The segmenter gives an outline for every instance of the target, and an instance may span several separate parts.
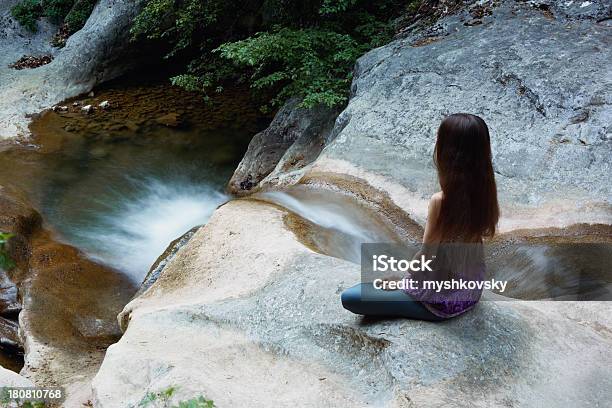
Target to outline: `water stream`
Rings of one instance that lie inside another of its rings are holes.
[[[309,228],[302,228],[302,238],[319,252],[356,263],[360,262],[361,243],[381,242],[394,243],[401,242],[401,237],[393,228],[391,224],[375,211],[366,207],[348,195],[337,192],[307,188],[302,186],[298,186],[286,191],[274,191],[258,194],[257,198],[284,207],[308,222]]]
[[[193,227],[205,223],[217,206],[228,199],[224,192],[225,185],[243,154],[251,136],[265,126],[269,118],[261,115],[256,104],[248,98],[248,91],[227,92],[211,105],[205,104],[200,95],[187,93],[166,85],[118,85],[96,91],[95,97],[85,96],[64,102],[69,111],[46,112],[31,125],[34,138],[33,142],[22,146],[9,145],[0,152],[0,185],[11,185],[23,191],[57,238],[80,249],[91,258],[125,273],[138,285],[158,256],[163,253],[169,243]],[[108,99],[113,107],[107,111],[99,109],[93,114],[87,115],[81,112],[81,106],[88,104],[96,105]]]
[[[501,235],[494,241],[485,243],[486,262],[489,277],[509,282],[506,290],[502,295],[508,299],[539,300],[543,299],[566,300],[612,300],[612,272],[608,269],[612,261],[612,236],[610,227],[601,225],[579,225],[555,230],[533,230]],[[317,252],[347,260],[354,263],[360,263],[360,247],[362,243],[401,243],[407,240],[417,242],[422,238],[414,233],[404,233],[381,214],[350,195],[328,190],[317,189],[304,186],[295,186],[284,191],[261,193],[258,198],[286,208],[302,222],[289,221],[288,225],[304,243]]]
[[[139,284],[155,260],[171,242],[196,225],[204,224],[217,206],[229,199],[223,192],[226,183],[241,157],[251,136],[266,125],[269,117],[262,117],[254,103],[244,97],[244,91],[227,92],[213,106],[204,104],[200,98],[165,85],[111,85],[91,95],[64,102],[68,108],[58,112],[47,112],[33,122],[34,143],[19,146],[11,145],[0,149],[0,185],[11,185],[23,190],[58,238],[81,249],[87,255],[128,275],[135,284]],[[301,186],[288,190],[259,194],[257,198],[286,208],[300,219],[300,226],[293,225],[305,242],[319,252],[358,263],[361,243],[418,241],[421,235],[406,231],[375,209],[347,194]],[[594,284],[577,278],[573,268],[557,268],[560,272],[551,277],[549,270],[569,253],[544,240],[542,249],[528,246],[492,260],[492,272],[513,282],[509,296],[527,299],[560,298],[607,286],[611,281],[609,273],[588,273],[597,278]],[[98,110],[92,115],[83,114],[81,107],[86,104],[98,105],[102,100],[110,100],[111,110]],[[609,245],[600,248],[595,258],[609,260]],[[587,238],[593,235],[588,228],[578,234]]]

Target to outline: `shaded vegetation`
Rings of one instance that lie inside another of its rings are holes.
[[[75,0],[73,6],[65,17],[64,22],[67,27],[69,32],[73,33],[77,31],[82,28],[91,14],[96,4],[97,0]]]
[[[10,10],[13,16],[20,24],[26,28],[31,31],[37,31],[37,21],[43,14],[43,10],[40,4],[40,0],[24,0],[16,5]]]
[[[214,408],[216,407],[213,401],[208,399],[203,396],[196,397],[188,400],[179,401],[177,405],[171,404],[170,400],[174,395],[177,390],[177,387],[168,387],[167,389],[157,392],[148,392],[143,399],[139,402],[138,406],[143,408],[148,407],[173,408]]]
[[[383,0],[374,2],[365,0],[318,0],[305,2],[297,0],[149,0],[135,21],[132,30],[133,38],[145,38],[171,44],[167,57],[186,62],[184,72],[172,78],[172,82],[187,89],[201,91],[206,97],[212,92],[222,92],[224,84],[231,82],[247,82],[255,91],[264,91],[270,93],[270,106],[278,105],[291,96],[303,97],[302,106],[310,107],[321,103],[329,106],[342,105],[347,99],[355,60],[368,50],[387,43],[394,34],[394,19],[419,0]]]
[[[52,21],[58,24],[62,25],[62,30],[69,35],[77,31],[82,28],[93,10],[97,0],[23,0],[14,6],[11,11],[14,18],[23,26],[33,32],[37,32],[37,20],[42,17],[47,17]]]
[[[15,264],[7,250],[6,246],[9,240],[13,235],[12,233],[8,233],[0,232],[0,268],[5,270],[9,270],[13,268]]]

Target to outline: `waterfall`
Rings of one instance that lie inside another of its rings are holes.
[[[297,187],[287,191],[276,191],[262,193],[256,196],[263,200],[282,206],[316,226],[318,231],[309,237],[323,253],[356,263],[360,262],[361,243],[390,242],[395,242],[399,239],[385,224],[381,217],[372,210],[364,207],[355,200],[343,194],[329,191],[301,189]]]
[[[194,226],[205,224],[215,209],[229,198],[216,189],[206,184],[193,183],[183,180],[167,181],[151,178],[130,181],[134,189],[131,194],[120,199],[109,200],[105,211],[100,211],[99,207],[90,214],[84,214],[88,222],[77,224],[68,232],[71,239],[92,258],[124,272],[137,283],[141,281],[157,257],[161,255],[171,241],[179,237]]]

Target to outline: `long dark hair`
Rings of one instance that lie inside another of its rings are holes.
[[[437,168],[439,181],[443,193],[440,211],[434,230],[437,236],[443,241],[464,240],[468,242],[480,241],[483,236],[494,236],[500,213],[497,198],[496,184],[493,169],[489,130],[483,119],[474,115],[463,113],[458,113],[446,117],[439,126],[434,153],[434,162]]]

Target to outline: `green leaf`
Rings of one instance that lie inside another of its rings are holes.
[[[136,18],[131,31],[134,38],[149,38],[167,43],[172,47],[166,58],[195,56],[183,71],[171,79],[172,84],[203,93],[206,100],[211,93],[243,80],[248,81],[252,89],[269,96],[268,105],[281,105],[288,97],[297,96],[303,99],[302,106],[314,106],[320,103],[330,106],[345,104],[348,98],[352,71],[357,58],[370,49],[382,45],[391,39],[394,31],[392,20],[411,4],[423,0],[382,0],[374,2],[365,0],[319,0],[312,2],[293,0],[265,0],[264,5],[234,0],[146,0],[145,7]]]

